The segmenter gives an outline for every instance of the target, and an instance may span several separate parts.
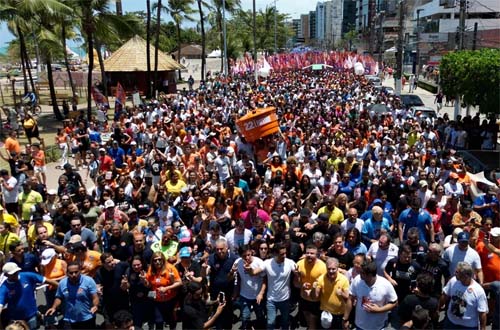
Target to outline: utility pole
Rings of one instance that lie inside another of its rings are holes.
[[[375,35],[375,4],[376,6],[375,0],[369,0],[368,5],[368,26],[370,30],[369,31],[369,37],[368,50],[371,56],[373,56],[374,49]]]
[[[383,24],[385,12],[386,11],[380,11],[378,15],[379,23],[378,40],[377,45],[378,43],[378,59],[379,65],[381,65],[383,60],[383,51],[384,53],[383,46],[384,41]]]
[[[278,53],[277,52],[277,14],[276,1],[278,0],[274,0],[274,54]]]
[[[223,66],[223,72],[226,77],[227,75],[228,68],[227,49],[227,38],[226,23],[225,14],[226,4],[225,0],[223,0],[223,39],[224,43]]]
[[[399,28],[398,37],[396,63],[395,87],[396,91],[396,95],[400,95],[402,88],[403,66],[403,50],[404,28],[404,14],[405,10],[404,1],[399,1]]]
[[[466,0],[460,0],[460,6],[459,27],[458,26],[459,39],[458,50],[460,51],[464,49],[465,26],[466,14]],[[455,121],[457,117],[460,113],[461,109],[461,100],[460,95],[457,94],[455,97],[454,116]]]
[[[420,38],[421,34],[420,27],[420,12],[424,10],[422,9],[417,9],[417,33],[416,38],[417,36],[416,45],[416,79],[418,79],[420,72]]]
[[[256,66],[257,62],[257,55],[256,36],[256,0],[253,0],[253,66],[255,78],[255,82],[258,83],[258,75]]]
[[[474,25],[473,39],[472,50],[476,50],[477,42],[478,23],[479,22],[475,22]]]

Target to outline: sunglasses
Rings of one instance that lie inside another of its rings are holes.
[[[164,261],[161,259],[154,259],[153,262],[157,263],[161,263]]]

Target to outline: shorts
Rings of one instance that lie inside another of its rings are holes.
[[[46,166],[34,166],[34,172],[37,173],[45,173],[46,171]]]

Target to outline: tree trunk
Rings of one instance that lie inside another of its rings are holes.
[[[21,67],[22,71],[24,80],[24,94],[28,94],[28,82],[26,73],[25,60],[25,55],[24,46],[25,48],[24,42],[24,38],[22,38],[22,33],[19,27],[17,25],[17,31],[20,43],[20,49]]]
[[[64,52],[64,62],[67,72],[70,85],[72,93],[73,98],[77,97],[76,96],[76,92],[74,83],[72,77],[71,71],[70,69],[68,55],[66,49],[67,48],[66,43],[66,26],[64,22],[62,22],[62,41]]]
[[[159,43],[160,31],[161,21],[161,17],[162,1],[158,0],[157,6],[157,20],[156,24],[155,41],[154,68],[154,85],[153,83],[154,88],[153,93],[158,90],[158,61]]]
[[[95,45],[96,43],[96,49],[98,57],[99,65],[101,73],[102,82],[103,88],[103,93],[107,98],[108,96],[108,84],[107,77],[105,72],[104,61],[101,50],[102,46],[100,42],[96,40]]]
[[[56,94],[55,90],[53,77],[51,67],[51,61],[50,56],[49,57],[46,53],[46,64],[48,69],[47,72],[47,78],[49,86],[50,96],[52,104],[53,110],[55,116],[58,121],[62,121],[64,119],[59,109],[57,102]]]
[[[25,51],[24,57],[26,64],[26,66],[30,83],[32,91],[32,92],[36,94],[35,86],[34,83],[31,71],[31,62],[29,58],[29,56],[27,52],[26,47],[24,47],[24,51]]]
[[[220,33],[220,41],[221,61],[221,68],[220,72],[223,72],[224,70],[224,35],[222,17],[222,13],[219,11],[217,14],[217,23]]]
[[[201,80],[205,81],[205,74],[206,58],[205,54],[206,50],[206,40],[204,24],[204,20],[202,8],[202,0],[197,0],[198,3],[198,7],[200,15],[200,22],[201,34],[202,52],[201,57],[202,55],[201,64]]]
[[[146,3],[147,8],[146,29],[146,58],[147,62],[146,81],[147,85],[146,92],[147,97],[150,98],[152,94],[151,93],[151,73],[150,52],[150,48],[151,38],[150,34],[151,20],[151,15],[150,0],[147,0]]]
[[[92,93],[93,75],[92,75],[94,64],[93,50],[94,48],[93,36],[91,14],[90,9],[86,9],[86,16],[85,29],[87,37],[88,55],[88,75],[87,80],[88,78],[87,85],[87,116],[89,122],[92,116]]]
[[[180,34],[181,28],[180,30],[180,25],[177,21],[176,23],[177,35],[178,44],[177,57],[177,59],[180,64],[181,46],[181,32]],[[178,80],[180,81],[182,80],[181,73],[181,69],[179,69],[178,72]]]
[[[122,16],[123,14],[122,5],[122,1],[120,0],[116,0],[116,15],[118,16]]]

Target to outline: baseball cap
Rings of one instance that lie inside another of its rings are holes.
[[[48,248],[43,251],[41,257],[41,265],[45,266],[45,265],[49,264],[53,257],[56,256],[56,251],[52,248]]]
[[[5,275],[13,275],[18,272],[22,270],[21,269],[16,263],[12,262],[8,262],[3,266],[2,270]]]
[[[115,207],[115,203],[111,200],[107,200],[104,205],[106,209],[107,208]]]
[[[186,186],[181,189],[181,193],[188,193],[189,192],[189,188]]]
[[[192,241],[191,240],[191,234],[187,227],[183,226],[182,228],[181,226],[181,230],[177,236],[180,242],[184,243]]]
[[[189,247],[185,246],[186,247],[181,248],[179,253],[179,257],[182,258],[187,258],[191,257],[191,252]]]
[[[72,165],[68,163],[67,163],[62,167],[65,169],[72,169]]]
[[[500,227],[495,227],[491,229],[490,233],[492,237],[500,237]]]
[[[329,215],[326,213],[321,213],[317,218],[318,221],[324,221],[328,222],[329,220]]]
[[[420,180],[419,182],[419,186],[422,188],[423,187],[429,186],[428,185],[427,181],[423,180]]]
[[[56,189],[49,189],[47,192],[48,195],[57,195],[57,193]]]
[[[106,152],[106,149],[104,148],[99,148],[99,152]]]
[[[468,242],[470,238],[470,234],[467,232],[464,231],[460,232],[457,236],[457,241],[460,242]]]
[[[81,242],[82,242],[82,238],[81,235],[77,234],[73,234],[68,242],[70,244],[75,244]]]
[[[138,212],[136,208],[130,208],[127,212],[128,216],[129,215],[133,213],[137,213]]]

